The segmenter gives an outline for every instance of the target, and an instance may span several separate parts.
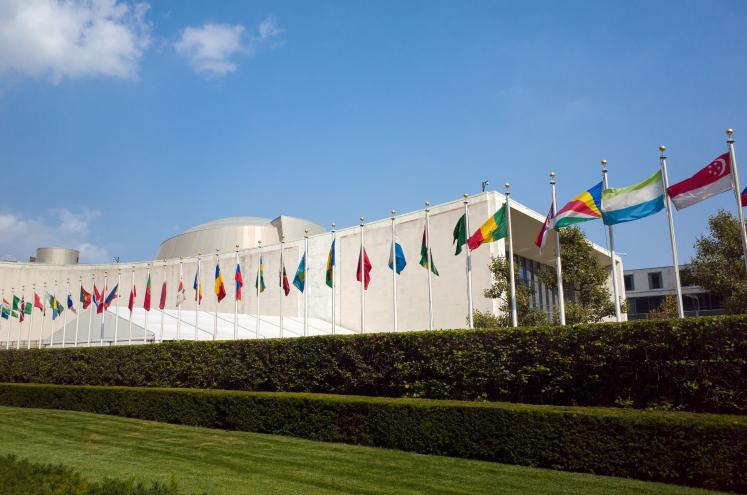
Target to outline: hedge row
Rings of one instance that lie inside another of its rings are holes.
[[[90,482],[83,478],[79,472],[63,465],[48,465],[31,462],[27,460],[19,460],[15,455],[0,456],[0,494],[69,495],[177,495],[179,492],[173,480],[169,486],[156,482],[148,486],[140,482],[106,479],[100,482]]]
[[[631,409],[597,408],[361,397],[332,395],[147,388],[0,384],[0,405],[64,409],[116,415],[198,426],[296,436],[315,440],[341,442],[407,450],[427,454],[446,455],[557,469],[627,477],[747,492],[747,418],[741,416],[641,411]]]
[[[481,400],[563,405],[624,406],[704,412],[747,413],[747,317],[713,317],[676,320],[468,331],[464,330],[396,333],[217,342],[171,342],[158,345],[90,348],[0,351],[0,382],[202,388],[261,391],[283,391],[462,400]]]

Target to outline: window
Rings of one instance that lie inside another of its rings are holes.
[[[662,280],[662,272],[652,272],[648,274],[649,289],[660,289],[663,287]]]
[[[624,275],[624,282],[625,290],[627,291],[631,291],[635,290],[634,279],[633,275],[631,274],[627,274],[629,275]]]

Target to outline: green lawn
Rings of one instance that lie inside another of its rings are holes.
[[[145,481],[159,480],[167,482],[173,471],[181,488],[190,492],[216,494],[412,494],[416,493],[447,494],[509,493],[514,494],[667,494],[690,495],[716,492],[618,478],[570,473],[445,457],[423,455],[383,449],[317,442],[287,437],[182,426],[102,415],[65,411],[0,407],[0,454],[11,453],[41,463],[62,463],[75,468],[91,479],[136,477]]]

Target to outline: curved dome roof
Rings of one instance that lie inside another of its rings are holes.
[[[183,233],[193,232],[205,230],[219,228],[235,226],[265,226],[271,223],[271,219],[262,217],[244,216],[238,216],[236,217],[228,217],[207,222],[194,226],[184,231]]]

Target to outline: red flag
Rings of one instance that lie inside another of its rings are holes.
[[[34,293],[34,307],[38,308],[39,309],[44,313],[45,309],[44,305],[39,296],[35,291]],[[89,305],[90,303],[90,293],[89,295]]]
[[[161,295],[160,296],[159,309],[162,310],[165,308],[166,301],[167,285],[166,281],[164,281],[162,285]]]
[[[144,300],[144,306],[143,306],[146,311],[150,311],[151,307],[151,279],[149,274],[147,282],[145,295]]]
[[[544,223],[535,241],[535,244],[541,251],[545,244],[550,227],[550,224],[553,217],[552,210],[552,203]]]
[[[691,177],[668,187],[667,192],[675,206],[678,210],[694,204],[726,191],[732,189],[732,180],[730,166],[730,156],[728,152],[718,157]]]
[[[128,306],[130,313],[132,313],[135,301],[136,295],[136,287],[134,284],[130,291]]]
[[[241,273],[240,264],[237,264],[235,275],[235,279],[236,291],[235,300],[240,301],[242,297],[243,278]]]
[[[284,265],[282,268],[282,274],[280,283],[286,297],[287,296],[288,296],[290,292],[290,285],[286,272]]]
[[[99,292],[94,282],[93,290],[94,294],[94,302],[96,305],[97,310],[97,314],[101,314],[103,312],[104,306],[103,301],[104,295],[103,291]]]
[[[20,304],[19,313],[19,322],[23,322],[24,320],[25,301],[25,297],[22,297]]]
[[[363,259],[364,281],[364,289],[367,290],[370,282],[370,273],[372,266],[366,251],[364,247],[362,250]],[[362,277],[361,276],[361,255],[359,252],[359,257],[357,267],[356,280],[360,282]]]

